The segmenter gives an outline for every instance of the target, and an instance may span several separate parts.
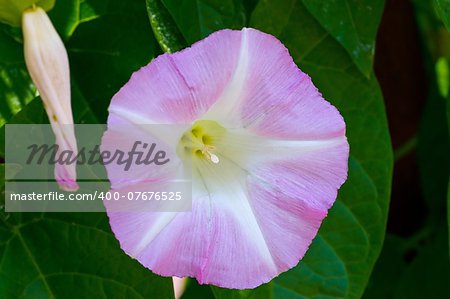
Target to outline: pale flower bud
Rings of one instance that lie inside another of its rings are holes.
[[[43,102],[59,147],[59,154],[63,151],[70,151],[75,154],[77,153],[77,146],[74,131],[71,104],[70,75],[68,57],[64,44],[55,29],[45,11],[39,7],[33,7],[24,11],[22,17],[22,26],[24,42],[24,51],[26,64],[31,77],[39,92]],[[76,181],[76,162],[69,165],[64,165],[56,164],[55,171],[55,177],[61,189],[68,191],[74,191],[78,189]]]

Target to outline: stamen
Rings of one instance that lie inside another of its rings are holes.
[[[202,150],[203,155],[209,160],[215,164],[217,164],[220,162],[219,157],[211,152],[213,150],[215,150],[215,147],[210,145],[205,145]]]
[[[224,137],[226,133],[226,129],[216,122],[209,120],[197,120],[181,137],[177,148],[177,152],[181,157],[190,158],[195,157],[195,160],[200,159],[205,159],[215,164],[219,164],[220,160],[219,156],[217,154],[217,150],[215,145],[220,139]]]
[[[210,156],[211,163],[212,162],[216,164],[220,163],[219,162],[219,159],[217,155],[211,153]]]

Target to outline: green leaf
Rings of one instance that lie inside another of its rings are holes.
[[[181,299],[199,299],[197,298],[206,299],[214,299],[215,297],[212,292],[211,288],[207,285],[201,285],[194,279],[188,278],[185,291],[183,293]]]
[[[19,214],[15,213],[0,224],[0,233],[1,237],[0,250],[2,263],[0,265],[0,298],[174,298],[170,280],[155,275],[122,252],[117,241],[109,229],[106,214],[94,213],[83,214],[71,213]]]
[[[49,122],[40,97],[37,97],[29,103],[19,112],[9,120],[8,124],[48,124]],[[76,83],[72,81],[72,107],[75,123],[99,123],[98,120],[91,109],[88,103],[82,95],[77,87]],[[0,156],[4,158],[5,154],[4,152],[5,146],[5,128],[4,126],[0,128]]]
[[[191,44],[201,39],[218,30],[226,28],[239,29],[245,25],[245,9],[241,0],[162,0],[162,2],[172,16],[181,32],[189,44]]]
[[[50,11],[49,16],[61,37],[65,40],[71,37],[79,25],[81,24],[98,18],[106,12],[108,0],[72,0],[70,1],[57,1],[54,9]]]
[[[0,22],[8,24],[12,26],[20,26],[21,22],[22,12],[26,9],[31,7],[35,5],[40,7],[47,11],[53,8],[55,0],[0,0]]]
[[[72,96],[72,107],[74,122],[77,124],[97,124],[101,123],[98,118],[95,114],[90,104],[83,95],[80,90],[77,83],[73,80],[71,84]]]
[[[222,288],[211,286],[212,291],[216,299],[269,299],[273,298],[273,287],[271,283],[267,283],[260,286],[254,289],[248,290],[235,290]]]
[[[310,75],[314,83],[328,100],[338,108],[347,123],[347,136],[350,144],[351,154],[349,165],[349,178],[339,192],[339,197],[322,226],[317,237],[304,258],[298,266],[274,279],[274,298],[285,298],[325,297],[330,298],[359,298],[362,294],[382,245],[389,202],[392,167],[392,154],[383,101],[377,82],[373,74],[368,78],[363,75],[346,49],[318,22],[301,1],[291,0],[276,1],[270,0],[259,3],[252,16],[251,25],[276,36],[286,45],[294,59],[301,69]],[[366,20],[360,24],[356,22],[356,27],[363,26],[368,22],[379,24],[379,14],[365,16],[375,20]]]
[[[35,88],[31,81],[27,71],[25,67],[20,65],[0,65],[0,126],[2,126],[24,107],[26,104],[34,98],[36,93]]]
[[[180,50],[186,47],[186,43],[173,20],[167,10],[162,4],[161,0],[146,0],[147,10],[151,26],[153,30],[155,36],[161,48],[165,52],[172,53]]]
[[[48,119],[41,100],[40,97],[37,97],[28,104],[7,123],[10,124],[49,124]],[[1,141],[4,145],[5,139],[4,141],[4,137]],[[1,130],[4,131],[4,126]]]
[[[383,245],[383,249],[376,264],[370,281],[365,291],[363,299],[393,298],[393,290],[398,284],[407,266],[406,257],[410,250],[406,247],[407,243],[405,239],[391,235],[387,235]]]
[[[445,25],[448,31],[450,31],[450,0],[435,0],[435,4],[438,11],[438,13],[441,19]]]
[[[128,80],[133,72],[150,62],[159,52],[157,44],[152,34],[145,7],[145,2],[135,1],[128,2],[117,0],[110,0],[105,12],[99,17],[78,25],[75,31],[66,44],[69,54],[69,58],[71,65],[72,78],[77,84],[81,92],[88,102],[98,120],[102,123],[106,123],[107,109],[112,97]]]
[[[357,66],[361,71],[367,77],[371,74],[372,70],[373,57],[375,48],[375,39],[378,26],[384,6],[384,0],[337,0],[325,1],[303,0],[304,4],[310,13],[317,19],[321,26],[343,46],[350,55]]]
[[[17,35],[6,26],[4,25],[0,25],[0,128],[36,96],[36,89],[32,83],[25,65],[22,52],[23,52],[22,45],[16,41]]]

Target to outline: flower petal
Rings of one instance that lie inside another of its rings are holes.
[[[345,135],[345,125],[342,118],[335,108],[322,98],[310,78],[299,69],[293,61],[287,49],[275,37],[250,28],[245,28],[241,31],[221,30],[196,43],[191,47],[173,54],[164,54],[156,58],[148,65],[135,72],[128,83],[114,96],[110,109],[110,113],[137,123],[190,123],[198,118],[213,119],[230,127],[247,127],[260,135],[286,138],[321,139]]]
[[[199,277],[204,259],[207,255],[207,244],[209,237],[208,219],[209,218],[208,205],[202,200],[198,199],[193,201],[192,212],[177,213],[173,212],[162,212],[158,213],[142,212],[108,212],[111,227],[122,248],[126,253],[135,258],[142,264],[160,275],[184,277],[184,276]]]
[[[217,99],[227,85],[233,73],[237,61],[241,38],[240,31],[222,30],[212,34],[207,38],[196,43],[189,48],[173,54],[164,54],[157,57],[149,64],[133,74],[129,81],[114,97],[109,109],[111,113],[138,123],[152,124],[157,123],[189,123],[201,116]]]
[[[279,273],[270,253],[245,195],[245,190],[238,184],[236,188],[221,188],[220,192],[201,193],[198,188],[192,204],[192,211],[187,213],[137,213],[108,212],[112,229],[120,243],[123,250],[154,272],[163,276],[194,277],[201,283],[211,284],[231,288],[252,288],[270,280]],[[235,196],[230,202],[230,195]]]
[[[238,63],[232,80],[220,97],[209,110],[204,118],[216,120],[220,123],[227,124],[231,127],[244,127],[264,136],[292,139],[318,139],[331,138],[345,135],[345,123],[337,110],[323,98],[311,81],[310,77],[301,71],[294,62],[285,46],[277,39],[271,35],[249,28],[241,31],[241,45]]]
[[[337,195],[337,191],[347,178],[349,148],[347,140],[343,139],[330,146],[297,155],[285,157],[279,157],[272,160],[255,162],[250,170],[257,178],[269,185],[274,186],[283,194],[289,198],[297,198],[300,200],[304,200],[315,207],[323,210],[327,210],[331,207],[335,200]]]

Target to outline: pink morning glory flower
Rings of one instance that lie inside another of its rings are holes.
[[[184,126],[183,130],[165,137],[180,159],[192,167],[192,210],[188,212],[174,212],[114,211],[110,203],[106,204],[111,227],[123,250],[153,272],[164,276],[195,277],[199,282],[229,288],[253,288],[272,279],[279,274],[297,265],[304,255],[337,196],[337,191],[347,178],[349,147],[345,134],[345,123],[338,110],[323,98],[308,76],[297,67],[286,48],[274,37],[254,29],[245,29],[239,31],[221,30],[177,53],[161,55],[132,75],[131,80],[113,97],[109,110],[108,125],[127,124],[136,127],[136,132],[130,131],[130,135],[145,134],[137,127],[142,124],[176,124]],[[106,165],[113,189],[142,190],[132,179],[127,183],[123,178],[131,176],[112,165]],[[104,136],[101,147],[113,150],[125,136],[112,133]],[[154,175],[140,166],[140,174],[147,177]]]

